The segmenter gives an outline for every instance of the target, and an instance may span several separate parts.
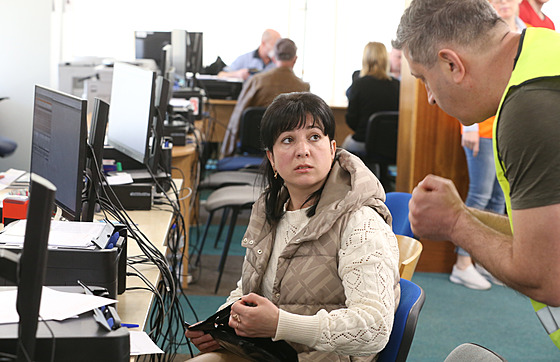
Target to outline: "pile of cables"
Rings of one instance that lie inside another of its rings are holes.
[[[182,200],[180,196],[182,190],[178,190],[170,175],[166,180],[157,179],[149,169],[156,192],[157,197],[153,201],[160,209],[169,211],[173,214],[170,229],[166,234],[167,256],[163,254],[138,227],[126,211],[109,185],[104,173],[94,166],[100,181],[105,187],[95,188],[97,201],[104,216],[105,221],[121,228],[126,228],[127,242],[135,241],[143,254],[127,257],[127,278],[139,278],[143,283],[143,287],[129,287],[127,291],[139,289],[149,290],[154,296],[145,331],[156,344],[163,350],[165,354],[142,356],[141,361],[172,361],[181,346],[187,345],[192,352],[190,345],[185,337],[184,316],[180,299],[185,298],[197,320],[196,314],[181,287],[180,280],[188,276],[182,273],[185,254],[186,230],[188,226],[185,222],[181,209]],[[158,268],[160,276],[155,286],[136,268],[140,264],[147,264],[154,265]],[[187,195],[182,198],[186,199],[192,196],[192,190],[188,189]],[[94,187],[90,181],[88,187]],[[93,164],[98,165],[96,159]]]

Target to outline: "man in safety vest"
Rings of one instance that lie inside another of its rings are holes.
[[[493,136],[497,175],[506,198],[508,217],[465,207],[452,181],[429,174],[413,191],[409,216],[414,234],[433,240],[449,240],[464,249],[493,275],[510,287],[530,297],[539,318],[553,341],[560,349],[560,308],[560,284],[560,34],[547,29],[528,28],[521,34],[514,34],[486,0],[413,0],[401,19],[393,47],[401,49],[410,66],[411,74],[424,82],[430,103],[436,105],[468,127],[496,114]]]

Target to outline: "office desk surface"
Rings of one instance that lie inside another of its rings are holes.
[[[137,226],[164,256],[167,249],[165,243],[173,215],[171,207],[167,206],[157,206],[148,211],[127,211],[128,215]],[[150,290],[128,290],[124,293],[117,296],[117,311],[123,323],[138,324],[140,328],[135,328],[131,330],[144,330],[154,295]],[[155,287],[160,277],[160,271],[154,264],[150,263],[135,264],[135,266]],[[144,255],[135,240],[129,238],[127,248],[128,257],[139,255]],[[127,288],[134,287],[145,287],[145,283],[136,277],[128,276],[126,277]],[[182,188],[182,180],[173,179],[178,189]],[[5,194],[11,190],[6,189],[0,191],[0,195]],[[101,219],[103,215],[99,214],[95,218]],[[133,271],[128,266],[126,271]],[[0,230],[4,228],[0,223]]]
[[[185,222],[185,243],[184,248],[188,251],[189,229],[192,214],[197,212],[196,203],[191,203],[193,197],[196,197],[196,176],[198,172],[198,154],[195,144],[188,144],[184,146],[174,146],[172,149],[172,176],[174,179],[183,178],[183,182],[180,194],[182,215]],[[183,289],[187,289],[188,285],[188,281],[185,275],[188,275],[188,253],[186,253],[183,259],[181,275],[182,277],[180,281]],[[195,205],[195,209],[191,211],[191,205]]]

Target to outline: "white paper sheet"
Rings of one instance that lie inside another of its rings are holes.
[[[116,185],[129,184],[133,183],[133,179],[131,175],[129,173],[123,172],[117,172],[108,176],[107,177],[107,181],[109,185]]]
[[[106,224],[98,222],[71,222],[52,220],[51,224],[48,244],[49,248],[61,247],[72,248],[86,248],[95,246],[92,240],[100,236]],[[26,220],[19,220],[8,225],[0,235],[0,244],[19,246],[23,246],[26,224]]]
[[[26,171],[13,169],[10,169],[6,171],[1,173],[0,174],[2,176],[3,176],[0,180],[0,190],[2,190],[6,188],[11,185],[14,181],[26,173]]]
[[[129,331],[130,335],[130,355],[133,356],[151,354],[162,354],[164,353],[150,338],[145,332],[141,331]]]
[[[61,321],[109,304],[118,302],[112,299],[91,295],[76,293],[61,292],[47,287],[43,287],[40,308],[40,316],[45,320],[54,320]],[[19,316],[16,309],[17,289],[0,291],[0,304],[3,308],[0,308],[0,324],[15,323],[19,323]]]

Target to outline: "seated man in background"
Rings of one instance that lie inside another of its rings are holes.
[[[248,79],[252,73],[258,72],[274,68],[275,65],[270,56],[275,43],[281,38],[280,34],[276,31],[268,28],[263,34],[261,39],[261,43],[257,49],[242,55],[237,58],[230,66],[226,66],[223,70],[218,73],[219,77],[239,78],[245,80],[244,81]]]
[[[244,84],[230,119],[224,138],[221,149],[221,153],[222,157],[230,156],[234,152],[236,143],[238,139],[238,135],[241,116],[244,110],[249,107],[266,107],[271,104],[275,97],[282,93],[309,91],[310,87],[308,83],[304,82],[294,74],[293,68],[297,59],[296,53],[297,48],[294,42],[286,37],[277,41],[274,47],[273,60],[277,67],[269,71],[257,74],[251,78]]]

